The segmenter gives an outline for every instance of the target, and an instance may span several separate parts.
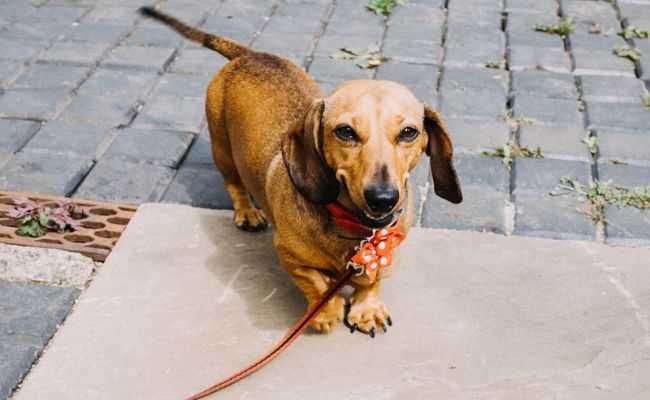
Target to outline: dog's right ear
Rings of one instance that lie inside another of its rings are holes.
[[[307,112],[304,118],[296,123],[285,138],[282,144],[282,155],[290,177],[294,185],[300,193],[311,202],[324,205],[333,201],[338,197],[339,185],[334,172],[325,162],[322,150],[322,117],[324,109],[324,101],[323,99],[314,102]]]

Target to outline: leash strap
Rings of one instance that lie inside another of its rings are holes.
[[[354,273],[353,269],[346,269],[343,273],[328,290],[302,317],[289,331],[282,340],[275,345],[272,349],[261,357],[244,368],[223,380],[204,390],[186,399],[189,400],[198,400],[223,389],[247,377],[263,367],[274,359],[296,339],[300,334],[306,330],[315,318],[335,295],[345,286],[347,282]]]

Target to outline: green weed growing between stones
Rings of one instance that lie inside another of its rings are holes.
[[[586,200],[590,207],[585,213],[591,217],[594,222],[601,223],[606,223],[604,216],[604,208],[607,204],[619,207],[635,207],[643,210],[650,209],[650,186],[643,186],[632,188],[628,188],[613,184],[612,181],[604,182],[597,182],[588,186],[574,178],[568,177],[563,177],[561,181],[550,193],[552,196],[556,196],[573,193]]]
[[[565,18],[561,18],[559,24],[541,24],[537,23],[533,26],[535,31],[543,32],[551,34],[556,34],[565,37],[572,33],[574,29],[574,17],[567,17]]]
[[[487,151],[483,152],[483,155],[502,158],[502,162],[506,169],[511,170],[513,161],[517,157],[540,158],[544,157],[543,153],[540,147],[531,150],[531,149],[522,146],[514,141],[510,141],[503,144],[493,151]]]
[[[392,12],[394,7],[398,5],[404,5],[404,0],[371,0],[367,3],[366,8],[378,14],[388,15]]]

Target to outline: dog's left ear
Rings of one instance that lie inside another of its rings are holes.
[[[453,150],[449,134],[439,114],[425,105],[424,108],[424,126],[428,136],[428,143],[426,152],[430,159],[430,164],[434,185],[434,191],[440,197],[456,204],[462,202],[462,193],[456,172],[452,162]]]
[[[282,144],[282,155],[290,177],[294,185],[301,194],[311,202],[324,205],[333,201],[337,198],[339,191],[339,185],[334,172],[325,162],[322,150],[322,117],[324,109],[324,100],[319,100],[314,102],[307,112],[304,118],[297,122],[285,138]]]

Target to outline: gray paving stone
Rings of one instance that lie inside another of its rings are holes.
[[[181,97],[161,94],[150,98],[139,113],[133,124],[134,127],[150,129],[165,129],[198,133],[200,129],[201,122],[204,117],[204,97]]]
[[[314,56],[319,57],[328,57],[333,54],[338,52],[343,48],[351,49],[356,51],[363,52],[371,45],[378,45],[381,41],[370,39],[365,37],[342,35],[337,34],[325,33],[318,41],[314,52]]]
[[[204,74],[212,76],[216,74],[228,61],[226,58],[217,53],[201,47],[190,46],[183,49],[177,56],[170,70],[175,73],[181,73]]]
[[[619,164],[604,164],[598,163],[598,175],[599,181],[604,182],[610,181],[615,185],[631,188],[650,185],[650,166],[643,166]]]
[[[440,103],[439,109],[445,118],[449,117],[467,119],[475,119],[491,121],[500,121],[505,111],[506,103],[506,96],[492,93],[469,93],[455,92],[440,92]]]
[[[63,87],[74,89],[85,79],[90,72],[88,67],[67,66],[52,64],[45,64],[35,63],[28,67],[16,80],[12,86],[14,88],[54,89]]]
[[[647,2],[634,0],[630,1],[618,1],[617,3],[618,9],[619,7],[621,17],[631,26],[643,27],[643,25],[647,25],[647,21],[650,20],[650,10],[647,6]]]
[[[455,158],[455,166],[461,185],[479,186],[503,193],[508,194],[510,189],[509,177],[510,173],[503,165],[501,158],[488,156],[481,154],[458,154]]]
[[[605,2],[598,2],[579,0],[563,0],[562,5],[563,15],[575,17],[577,22],[597,23],[604,26],[616,26],[617,22],[616,12],[611,3]]]
[[[515,13],[529,13],[553,15],[557,15],[557,3],[552,0],[508,0],[505,6],[505,11],[510,14]]]
[[[65,32],[62,39],[66,41],[89,42],[116,43],[126,36],[130,30],[130,26],[125,19],[122,24],[113,24],[97,22],[87,22],[74,24],[68,29]]]
[[[581,140],[586,136],[586,131],[579,126],[575,125],[570,125],[566,126],[560,125],[519,125],[519,141],[521,145],[530,149],[534,149],[539,146],[544,154],[548,156],[569,156],[574,159],[589,160],[590,156],[587,147]]]
[[[373,71],[369,69],[363,69],[358,67],[350,60],[333,59],[328,57],[315,57],[309,68],[310,75],[320,82],[336,83],[337,84],[350,79],[370,79],[373,75]],[[388,65],[390,64],[385,64],[382,68]]]
[[[504,51],[502,44],[490,43],[486,43],[474,41],[463,45],[454,45],[452,48],[447,45],[443,61],[444,66],[470,67],[485,68],[486,62],[498,62],[502,60]]]
[[[161,200],[167,202],[187,204],[197,207],[202,207],[220,209],[232,209],[232,202],[225,188],[222,177],[214,164],[188,164],[181,167]]]
[[[111,45],[109,44],[97,42],[56,42],[41,55],[37,59],[54,63],[69,64],[77,64],[91,67],[97,65]]]
[[[44,4],[26,15],[22,18],[20,18],[20,21],[25,22],[50,22],[64,24],[70,24],[78,20],[90,10],[86,5],[60,5]]]
[[[535,124],[560,124],[578,126],[582,126],[582,118],[581,114],[578,110],[578,105],[577,100],[567,99],[536,97],[525,95],[519,95],[514,98],[513,118],[528,118],[533,120]]]
[[[596,51],[583,49],[574,49],[572,52],[575,62],[575,67],[574,74],[579,75],[609,75],[618,76],[635,77],[634,68],[634,64],[628,59],[619,57],[613,54],[612,49],[605,49],[600,51]]]
[[[84,93],[120,95],[127,95],[142,98],[151,90],[159,77],[158,73],[154,71],[126,70],[117,70],[100,68],[81,85],[78,89],[78,93]]]
[[[81,157],[68,154],[49,152],[34,152],[20,151],[10,160],[4,166],[0,172],[0,187],[9,190],[23,190],[36,191],[48,194],[69,196],[92,165],[92,161],[89,155]]]
[[[386,40],[393,40],[397,39],[406,40],[419,40],[432,41],[437,44],[441,44],[441,35],[443,26],[443,22],[427,24],[423,23],[415,25],[412,21],[401,23],[393,23],[392,14],[389,20],[386,35]]]
[[[480,28],[480,27],[469,30],[467,28],[464,24],[450,25],[450,27],[447,33],[445,44],[446,47],[457,48],[457,47],[470,49],[479,48],[478,43],[488,44],[503,47],[505,43],[505,38],[503,33],[500,29],[496,29],[492,27],[486,28]]]
[[[118,133],[116,130],[110,127],[90,124],[71,123],[55,120],[46,123],[31,139],[25,147],[25,150],[43,150],[53,152],[59,154],[72,154],[83,157],[89,157],[96,159],[104,152],[110,143]]]
[[[650,245],[650,211],[629,207],[620,208],[616,206],[609,205],[605,205],[604,213],[606,221],[605,236],[605,243],[614,245],[633,246],[638,247]]]
[[[322,29],[322,24],[320,19],[312,18],[306,18],[300,15],[296,16],[292,15],[274,15],[264,27],[264,33],[279,33],[297,35],[303,35],[312,36]],[[319,14],[319,10],[313,10],[314,14]],[[278,7],[282,9],[282,4]]]
[[[586,32],[577,32],[570,35],[571,48],[574,50],[579,49],[583,50],[600,51],[612,49],[618,46],[628,46],[627,42],[622,37],[616,33],[620,32],[620,24],[616,26],[608,29],[613,29],[613,33],[609,35],[599,34],[593,34]]]
[[[72,307],[80,291],[72,288],[26,284],[13,282],[0,281],[0,313],[3,323],[0,329],[0,382],[0,398],[7,398],[21,381],[24,375],[39,356],[44,348]]]
[[[552,48],[542,48],[527,46],[511,46],[507,52],[509,66],[511,71],[526,70],[542,70],[559,73],[569,73],[571,70],[571,65],[569,57],[562,47]]]
[[[132,162],[144,162],[172,168],[176,168],[182,157],[184,156],[193,140],[193,135],[188,133],[183,132],[159,130],[148,130],[129,128],[125,128],[113,141],[106,151],[104,157],[117,159],[121,159]]]
[[[557,35],[553,35],[543,32],[533,30],[537,24],[546,25],[558,24],[557,7],[557,3],[551,5],[548,1],[539,1],[519,0],[518,3],[508,2],[506,5],[506,10],[509,10],[506,22],[506,30],[511,34],[523,34],[533,32],[540,40],[544,41],[549,37],[554,38],[554,46],[562,46],[562,39]],[[535,6],[540,6],[548,10],[543,12],[535,9]],[[556,11],[549,12],[548,8],[554,8]],[[516,10],[511,8],[516,6]]]
[[[612,103],[586,102],[586,112],[589,129],[610,128],[624,130],[639,130],[647,132],[650,125],[650,114],[644,104],[640,102],[636,103]]]
[[[439,65],[442,55],[442,47],[434,41],[415,40],[403,39],[386,39],[382,48],[382,54],[397,62],[410,63]]]
[[[0,148],[0,169],[10,160],[13,155],[14,154],[5,149],[1,147]]]
[[[182,74],[178,73],[168,73],[163,75],[161,79],[157,83],[155,88],[152,92],[151,96],[164,95],[169,95],[181,97],[204,97],[205,95],[206,89],[212,77],[208,75]]]
[[[156,47],[132,46],[122,45],[111,51],[102,65],[104,68],[134,68],[146,70],[153,70],[160,71],[164,69],[172,62],[175,51],[172,47]]]
[[[599,149],[598,154],[598,162],[617,162],[650,164],[650,138],[647,134],[647,131],[631,131],[607,129],[599,129],[595,131],[597,137]]]
[[[472,92],[493,93],[506,95],[508,91],[508,77],[506,71],[487,68],[469,68],[445,67],[442,71],[440,86],[440,90],[444,92],[452,91],[465,92],[469,95]]]
[[[499,5],[485,6],[478,6],[462,2],[452,2],[449,5],[447,20],[448,25],[465,24],[469,22],[474,26],[479,28],[488,27],[497,30],[501,30],[501,11]]]
[[[642,53],[642,57],[637,63],[637,71],[640,78],[646,81],[650,81],[650,40],[635,40],[634,44]]]
[[[171,48],[175,47],[186,40],[183,37],[168,27],[164,26],[145,26],[139,25],[134,31],[130,33],[124,44],[128,46],[161,46]]]
[[[267,33],[266,29],[254,42],[252,47],[256,50],[280,55],[285,57],[294,58],[302,58],[307,57],[312,46],[313,38],[311,35],[303,34],[295,34],[276,32]]]
[[[376,78],[379,79],[392,80],[405,85],[428,87],[434,88],[437,80],[438,67],[432,65],[420,64],[414,64],[391,62],[387,62],[378,67]]]
[[[60,115],[59,118],[66,121],[88,123],[97,123],[115,127],[124,125],[130,122],[135,114],[138,106],[138,100],[131,96],[86,93],[76,96]]]
[[[600,76],[584,75],[579,78],[582,91],[582,98],[589,102],[622,102],[639,103],[643,98],[646,91],[643,82],[635,78],[610,76]]]
[[[412,1],[407,2],[403,5],[395,8],[388,18],[387,23],[389,27],[388,31],[399,26],[406,28],[416,26],[416,33],[421,27],[430,26],[443,27],[445,20],[445,13],[441,6],[437,6],[431,1],[425,1],[420,4]],[[409,35],[405,28],[404,34]]]
[[[577,99],[578,95],[574,77],[570,74],[539,71],[522,70],[522,71],[512,71],[512,94],[516,97],[519,95],[536,96],[550,98],[554,98]]]
[[[357,4],[353,12],[338,5],[337,5],[326,27],[326,33],[330,34],[354,37],[365,37],[374,40],[380,40],[384,29],[382,18],[362,9],[361,4]],[[350,21],[356,21],[353,23]]]
[[[214,165],[210,143],[210,138],[208,132],[203,132],[200,134],[196,135],[192,144],[183,161],[183,166],[198,164]]]
[[[591,169],[588,161],[579,161],[545,158],[539,159],[519,157],[515,161],[515,185],[514,192],[516,195],[523,194],[534,194],[542,196],[547,195],[555,188],[562,178],[567,177],[575,178],[582,182],[588,182],[591,174]]]
[[[423,86],[405,85],[414,95],[418,99],[430,106],[435,106],[437,102],[437,92],[434,87],[432,82],[432,85]]]
[[[34,40],[41,40],[50,42],[64,32],[67,26],[58,23],[44,22],[25,22],[17,21],[2,32],[4,37],[13,39]]]
[[[127,21],[132,21],[134,18],[136,9],[132,3],[128,3],[131,5],[113,5],[109,4],[94,8],[80,20],[80,23],[102,23],[123,24]]]
[[[499,147],[510,140],[510,126],[502,121],[494,121],[496,122],[466,120],[455,118],[445,118],[444,122],[452,137],[452,142],[456,151],[473,152],[491,151]]]
[[[219,11],[208,18],[202,28],[209,32],[225,36],[237,40],[248,44],[254,33],[263,26],[265,19],[262,13],[256,12],[247,13],[243,12],[227,12],[226,10],[220,9]]]
[[[39,40],[11,39],[2,37],[4,38],[0,38],[0,59],[6,59],[22,61],[30,60],[43,50],[46,44],[46,42]]]
[[[532,27],[534,24],[519,28],[512,27],[507,29],[507,38],[509,46],[542,47],[547,48],[563,48],[563,42],[561,37],[557,35],[553,35],[542,32],[535,31]],[[555,21],[550,23],[556,23]]]
[[[572,240],[594,240],[596,231],[595,226],[590,217],[584,213],[588,210],[588,205],[574,197],[563,196],[518,194],[515,197],[516,205],[515,228],[513,233],[517,235],[541,237],[553,239]]]
[[[0,4],[0,17],[3,21],[12,22],[31,11],[32,11],[36,8],[26,2],[9,2],[7,3]]]
[[[0,95],[0,117],[23,118],[39,120],[48,120],[55,117],[67,103],[71,95],[71,88],[61,88],[59,89],[50,89],[46,90],[40,89],[11,89]]]
[[[163,192],[173,178],[173,170],[163,166],[141,163],[135,163],[112,159],[101,159],[93,168],[79,187],[75,195],[82,198],[128,204],[136,204],[159,201]]]
[[[461,204],[452,204],[435,196],[432,189],[428,195],[422,211],[422,217],[421,226],[427,228],[473,230],[500,233],[505,233],[505,207],[508,195],[504,193],[471,185],[464,185],[462,189],[464,198]]]
[[[29,121],[10,119],[0,119],[0,148],[10,153],[15,153],[25,145],[40,128],[40,123]]]
[[[17,76],[21,74],[24,68],[22,62],[10,60],[3,60],[0,64],[0,89],[3,89],[9,86],[14,80]]]

